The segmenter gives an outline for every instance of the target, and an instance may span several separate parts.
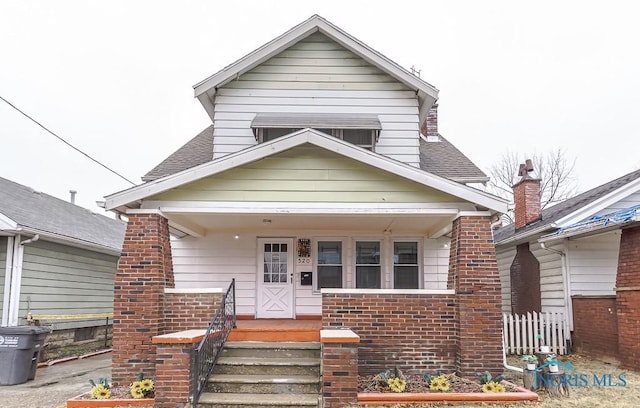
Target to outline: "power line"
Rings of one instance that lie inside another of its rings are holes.
[[[2,100],[14,109],[52,135],[61,141],[68,146],[85,156],[91,160],[104,168],[114,174],[126,181],[135,186],[136,184],[122,175],[117,172],[106,165],[95,159],[88,154],[84,152],[53,132],[36,120],[1,96],[0,97]]]

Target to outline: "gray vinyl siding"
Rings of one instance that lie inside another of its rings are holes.
[[[328,114],[337,113],[372,114],[377,115],[382,127],[376,148],[376,152],[414,166],[419,167],[419,129],[418,102],[415,92],[322,34],[315,33],[220,88],[216,94],[214,120],[214,159],[257,144],[251,128],[251,122],[257,113],[311,113]]]
[[[7,237],[0,237],[0,321],[3,312],[4,304],[4,300],[6,268],[6,261],[7,241]]]
[[[40,314],[55,315],[68,315],[113,312],[113,298],[114,280],[117,267],[117,257],[41,240],[24,246],[20,301],[19,324],[24,324],[28,308],[34,316]],[[53,329],[84,327],[104,324],[105,320],[61,320],[53,322]]]
[[[571,284],[571,295],[616,295],[614,290],[616,279],[620,238],[620,230],[608,233],[569,241],[568,250],[568,268],[570,272]]]
[[[503,248],[496,248],[497,261],[501,284],[502,302],[502,309],[504,313],[511,313],[510,272],[510,268],[516,253],[515,245],[511,247]]]

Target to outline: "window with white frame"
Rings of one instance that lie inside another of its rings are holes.
[[[380,260],[381,250],[381,245],[380,241],[355,241],[355,258],[356,288],[381,288],[381,265]]]
[[[317,130],[368,150],[373,151],[379,130],[373,129],[332,129],[322,128]],[[294,132],[302,128],[256,128],[255,130],[256,138],[259,143],[264,143]]]
[[[342,241],[333,240],[331,241],[317,241],[317,289],[326,288],[342,288],[343,284],[343,274]]]
[[[418,242],[412,241],[395,241],[393,244],[393,287],[397,289],[418,289],[420,286],[420,277],[418,259],[419,259],[418,250]]]

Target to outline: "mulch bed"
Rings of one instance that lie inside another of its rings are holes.
[[[444,376],[448,379],[450,386],[449,393],[483,393],[482,388],[478,381],[469,380],[458,377],[453,374],[448,374]],[[369,376],[358,376],[358,392],[363,392],[367,393],[374,392],[391,392],[387,386],[380,383],[374,374]],[[422,375],[405,375],[407,386],[403,393],[442,393],[439,391],[430,391],[428,383]],[[505,384],[506,392],[518,392],[519,390],[510,384]]]

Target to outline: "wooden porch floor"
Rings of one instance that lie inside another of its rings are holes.
[[[277,319],[263,319],[259,320],[237,320],[237,328],[233,329],[229,336],[228,341],[253,341],[276,342],[296,342],[319,341],[322,324],[320,320],[299,320]]]

